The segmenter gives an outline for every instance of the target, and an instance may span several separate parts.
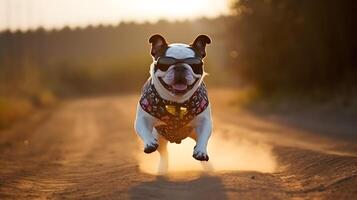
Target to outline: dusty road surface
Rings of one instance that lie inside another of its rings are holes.
[[[213,107],[214,125],[214,133],[209,145],[209,153],[213,170],[207,171],[187,164],[176,172],[171,172],[165,176],[158,176],[145,171],[146,163],[151,155],[145,155],[133,129],[134,113],[138,95],[125,95],[113,97],[100,97],[71,100],[66,101],[52,111],[42,111],[7,130],[0,131],[0,199],[221,199],[357,199],[357,154],[355,141],[341,141],[274,123],[238,110],[229,103],[233,96],[231,91],[211,90],[210,96]],[[184,157],[196,163],[191,156],[193,146],[189,143],[182,152],[188,152]],[[169,166],[175,171],[179,164]],[[170,160],[176,161],[175,155],[171,155]]]

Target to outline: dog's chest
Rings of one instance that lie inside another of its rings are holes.
[[[206,87],[203,83],[198,88],[192,96],[186,101],[182,103],[179,103],[166,100],[160,97],[153,84],[152,85],[149,80],[145,85],[143,89],[142,95],[140,101],[140,105],[144,111],[163,122],[165,125],[158,126],[160,130],[167,132],[171,132],[174,137],[181,132],[188,132],[187,126],[195,117],[201,113],[207,108],[209,104]]]

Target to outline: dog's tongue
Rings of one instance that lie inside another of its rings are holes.
[[[173,89],[182,91],[187,89],[187,85],[185,84],[174,84],[172,85]]]

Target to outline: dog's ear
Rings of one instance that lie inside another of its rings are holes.
[[[203,59],[206,55],[206,50],[205,52],[206,46],[206,45],[211,43],[211,39],[206,35],[199,35],[190,46],[197,51],[197,52]]]
[[[167,47],[168,46],[163,36],[162,36],[158,34],[154,34],[156,35],[152,35],[149,40],[149,44],[150,42],[152,46],[151,49],[151,54],[156,60],[162,53],[163,55],[164,51]]]

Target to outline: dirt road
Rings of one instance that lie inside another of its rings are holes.
[[[134,112],[138,95],[125,95],[113,97],[98,97],[66,101],[53,111],[39,112],[27,120],[17,124],[12,129],[0,131],[0,199],[221,199],[298,199],[302,198],[343,199],[357,199],[357,148],[353,141],[347,142],[336,140],[273,123],[236,110],[229,103],[233,93],[228,91],[214,90],[210,92],[213,107],[214,125],[214,136],[210,141],[209,152],[214,171],[205,171],[190,165],[180,166],[170,165],[171,169],[182,169],[164,176],[159,176],[145,172],[146,164],[150,156],[145,155],[133,129]],[[193,145],[182,145],[188,153],[182,156],[197,164],[190,155]],[[175,153],[169,159],[175,161]]]

